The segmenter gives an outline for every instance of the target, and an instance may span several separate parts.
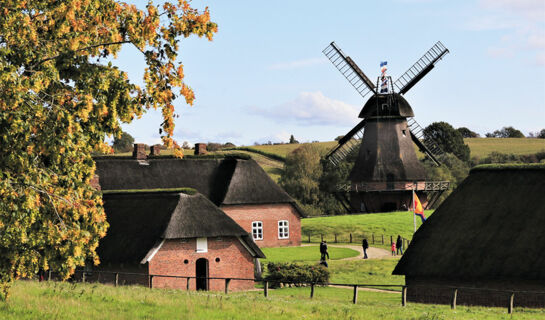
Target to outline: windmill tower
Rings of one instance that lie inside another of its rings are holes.
[[[333,41],[323,52],[333,64],[345,77],[361,96],[365,98],[369,93],[373,94],[365,104],[359,115],[363,120],[347,133],[325,157],[336,166],[359,146],[357,158],[349,177],[350,183],[339,186],[336,195],[349,212],[381,212],[405,209],[411,207],[412,191],[414,190],[426,208],[430,208],[444,191],[448,189],[449,181],[427,181],[424,168],[418,160],[413,142],[438,166],[443,152],[434,141],[424,136],[422,127],[416,122],[412,108],[403,96],[409,90],[430,71],[439,60],[449,52],[439,41],[429,50],[406,72],[395,83],[385,73],[385,69],[375,85],[363,72],[350,57],[345,55]]]

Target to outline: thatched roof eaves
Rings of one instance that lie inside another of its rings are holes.
[[[138,194],[126,193],[104,194],[104,206],[110,227],[105,238],[101,239],[97,252],[102,261],[120,263],[139,262],[163,239],[179,239],[203,237],[241,237],[248,236],[247,232],[221,210],[201,194],[190,195],[182,193],[163,193],[157,192],[147,193],[143,192]],[[258,247],[257,250],[253,249],[255,257],[265,257]]]
[[[103,195],[108,194],[119,194],[150,193],[182,193],[190,195],[194,195],[198,191],[192,188],[158,188],[156,189],[136,189],[114,190],[103,190],[101,191]]]
[[[394,270],[393,274],[417,277],[452,279],[525,279],[535,281],[545,281],[545,262],[543,234],[545,227],[545,166],[504,166],[480,167],[472,170],[470,174],[460,185],[436,210],[415,234],[410,246]]]

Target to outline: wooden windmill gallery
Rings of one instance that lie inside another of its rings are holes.
[[[431,70],[437,62],[449,52],[439,41],[429,50],[394,83],[386,73],[386,62],[381,63],[382,73],[378,78],[376,85],[369,79],[350,57],[345,55],[334,41],[322,51],[364,99],[369,93],[373,94],[364,105],[359,115],[363,120],[350,130],[325,157],[336,167],[352,152],[358,152],[355,164],[348,178],[349,182],[338,186],[335,195],[349,212],[384,212],[410,208],[413,189],[426,208],[431,208],[443,192],[449,188],[449,181],[427,181],[424,166],[419,162],[413,143],[432,161],[439,166],[443,152],[432,139],[425,136],[422,127],[415,121],[413,109],[402,95],[409,90]]]

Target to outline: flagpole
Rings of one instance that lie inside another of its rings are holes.
[[[415,208],[416,210],[415,206],[414,195],[415,194],[414,190],[414,186],[413,184],[412,196],[412,200],[413,214],[414,230],[415,233],[416,231],[416,219]]]

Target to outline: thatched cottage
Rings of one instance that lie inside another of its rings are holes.
[[[122,190],[141,190],[179,188],[187,187],[195,189],[203,195],[235,221],[248,233],[252,234],[253,239],[260,247],[297,246],[301,244],[301,218],[304,214],[291,197],[274,182],[254,160],[231,157],[220,159],[199,158],[181,159],[171,157],[151,156],[146,158],[139,145],[135,145],[134,157],[95,157],[99,186],[103,191]]]
[[[460,185],[437,209],[415,234],[410,245],[392,274],[404,275],[408,286],[407,299],[411,301],[430,303],[450,303],[456,291],[457,303],[471,305],[506,306],[513,296],[514,306],[545,307],[545,164],[532,165],[492,165],[475,167]]]
[[[206,277],[241,278],[254,278],[254,260],[265,257],[245,230],[204,196],[190,189],[165,191],[105,191],[103,196],[105,209],[110,227],[106,236],[101,240],[97,251],[102,261],[99,270],[122,272],[133,272],[139,275],[130,275],[122,274],[119,281],[127,283],[145,283],[151,280],[152,287],[187,288],[188,279],[155,276],[150,278],[146,275],[159,275],[204,277],[199,279],[189,279],[189,290],[224,290],[224,280],[213,279],[207,280]],[[231,290],[251,289],[255,284],[251,281],[233,280],[230,285]]]

